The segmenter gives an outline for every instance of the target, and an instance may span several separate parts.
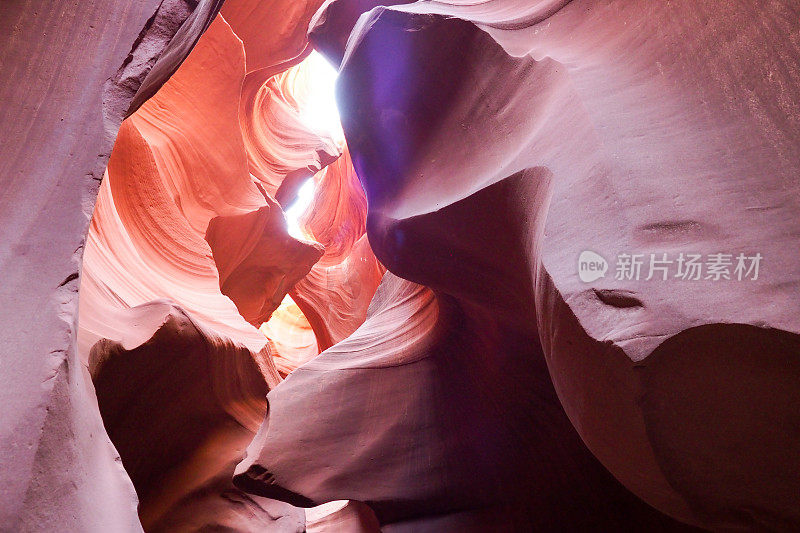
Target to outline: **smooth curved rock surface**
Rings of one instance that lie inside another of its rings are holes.
[[[512,297],[530,290],[531,277],[516,275],[513,268],[525,259],[521,252],[507,258],[505,269],[489,272],[476,267],[469,285],[456,276],[464,259],[489,246],[531,241],[535,245],[544,219],[532,220],[529,228],[509,228],[506,224],[527,207],[546,207],[550,181],[545,171],[533,169],[500,182],[438,212],[399,221],[386,221],[385,239],[399,235],[425,249],[427,263],[398,261],[402,252],[374,238],[373,245],[403,276],[429,281],[437,292],[387,273],[370,306],[366,321],[350,336],[296,370],[268,394],[269,415],[236,471],[235,484],[244,490],[306,507],[342,497],[367,503],[383,524],[411,531],[487,531],[487,516],[492,516],[491,531],[645,527],[651,530],[680,530],[680,526],[646,506],[620,486],[586,450],[563,411],[553,390],[538,340],[533,306],[523,299]],[[315,414],[314,425],[296,416],[321,403],[330,407]],[[453,239],[457,228],[472,228],[458,240]],[[299,450],[294,442],[308,443]]]
[[[0,528],[15,531],[121,531],[195,529],[386,532],[581,530],[796,530],[800,525],[798,374],[800,352],[797,177],[800,173],[800,12],[794,3],[578,0],[427,0],[384,7],[368,0],[288,1],[227,0],[101,1],[66,6],[33,0],[0,5],[1,122],[9,140],[0,148],[2,305],[0,399],[5,407],[0,432]],[[684,279],[617,275],[621,253],[650,258],[688,254],[760,254],[761,269],[756,279]],[[346,140],[308,120],[313,46],[340,67],[338,97]],[[289,238],[283,215],[308,179],[315,180],[315,199]],[[578,276],[578,262],[587,253],[608,268],[588,281]],[[82,270],[83,231],[100,187]],[[100,179],[114,138],[116,143],[101,186]]]
[[[309,22],[308,37],[315,49],[321,53],[333,64],[340,68],[342,62],[349,37],[357,21],[361,15],[376,7],[410,3],[414,0],[385,1],[375,0],[325,0]]]
[[[273,387],[279,379],[276,361],[284,375],[319,353],[316,331],[306,322],[312,341],[279,331],[271,339],[257,329],[328,249],[321,283],[303,289],[308,296],[324,302],[326,293],[342,293],[335,308],[326,303],[325,316],[316,321],[320,338],[343,338],[359,325],[382,272],[365,238],[366,201],[348,157],[336,161],[346,151],[342,141],[305,123],[311,83],[317,81],[309,65],[275,65],[247,74],[244,45],[222,16],[218,16],[170,80],[123,123],[102,186],[89,234],[81,291],[80,351],[83,361],[90,361],[89,353],[112,353],[115,371],[94,372],[100,409],[141,499],[140,518],[147,531],[192,527],[264,528],[290,532],[304,527],[303,512],[288,505],[247,495],[230,485],[230,475],[263,412],[244,425],[240,419],[219,413],[239,403],[220,400],[210,407],[203,402],[211,385],[195,377],[207,358],[211,374],[230,357],[248,358]],[[318,232],[320,242],[289,237],[284,211],[273,195],[288,204],[296,192],[285,183],[318,173],[317,202],[313,221],[303,222],[310,239]],[[159,376],[156,353],[174,351],[169,379],[191,381],[194,387],[180,386],[190,401],[176,400],[159,418],[143,414],[174,394]],[[267,389],[249,390],[232,381],[229,389],[259,404]],[[176,302],[169,319],[159,320],[162,297]],[[126,413],[117,408],[121,394],[142,408]],[[157,453],[145,443],[170,442],[172,452]],[[272,70],[276,71],[251,93],[248,84]],[[133,336],[140,343],[122,347],[113,342]],[[329,524],[358,521],[343,515],[330,517]],[[138,338],[142,327],[154,338]],[[140,385],[126,391],[125,379]],[[247,128],[259,124],[255,137]],[[330,174],[323,168],[336,160]],[[233,379],[223,371],[218,380]],[[258,169],[268,169],[269,175],[258,175]]]
[[[161,87],[176,71],[218,14],[224,0],[216,0],[201,2],[193,2],[189,0],[172,0],[161,3],[158,10],[148,22],[146,30],[140,33],[137,43],[115,76],[107,83],[105,95],[120,100],[119,96],[114,94],[122,87],[130,91],[136,90],[124,116],[128,117],[157,92]],[[152,54],[152,50],[163,50],[156,58]]]
[[[247,152],[249,172],[260,181],[265,190],[286,208],[302,183],[341,156],[342,149],[332,137],[324,132],[316,131],[302,120],[302,112],[308,101],[310,86],[315,81],[309,65],[304,62],[280,72],[285,66],[281,65],[271,69],[264,69],[248,74],[244,79],[240,108],[240,125]]]
[[[0,401],[4,405],[0,430],[0,525],[10,531],[73,530],[137,531],[136,497],[102,426],[90,381],[79,361],[74,344],[80,264],[89,217],[116,132],[144,80],[152,87],[162,84],[212,18],[219,3],[206,0],[196,2],[141,0],[135,2],[105,0],[94,2],[62,3],[46,1],[4,2],[0,6],[0,62],[4,67],[0,86],[0,124],[5,133],[0,152],[0,214],[0,261],[4,278],[0,307],[4,310],[0,331],[3,355],[0,359]]]
[[[266,320],[285,295],[319,258],[321,246],[303,243],[288,237],[281,207],[273,200],[286,176],[312,173],[340,156],[340,149],[330,137],[321,137],[300,122],[307,84],[315,80],[302,65],[264,81],[258,93],[282,110],[282,114],[268,116],[246,105],[248,81],[243,44],[223,18],[218,16],[185,63],[166,85],[124,124],[111,159],[89,235],[85,278],[82,284],[82,316],[79,342],[83,355],[97,341],[126,326],[115,322],[114,312],[168,296],[195,318],[224,336],[244,342],[257,353],[268,341],[255,327]],[[259,151],[253,152],[247,124],[260,123]],[[254,182],[257,169],[272,166],[271,174]],[[315,148],[309,153],[298,149],[306,142],[326,155],[319,159]],[[278,137],[298,150],[282,149]],[[337,180],[335,194],[347,194]],[[253,113],[247,122],[242,115],[248,109]],[[265,260],[262,253],[272,253],[272,259]],[[353,177],[348,184],[359,186]]]
[[[232,302],[220,293],[218,271],[204,237],[209,221],[218,215],[235,216],[256,210],[266,201],[249,176],[244,146],[238,126],[238,97],[244,74],[244,53],[242,45],[222,18],[217,18],[183,66],[155,96],[123,123],[109,163],[89,233],[81,292],[81,317],[79,342],[83,356],[99,338],[114,338],[113,331],[128,326],[113,321],[115,310],[133,307],[160,298],[170,298],[198,320],[229,337],[246,342],[253,351],[259,351],[265,342],[263,336],[243,319]]]
[[[235,465],[266,411],[265,393],[280,380],[275,372],[263,375],[252,353],[245,347],[217,337],[192,320],[179,308],[162,299],[124,312],[125,322],[133,325],[120,340],[103,339],[92,348],[89,365],[105,427],[118,450],[140,498],[139,514],[146,531],[202,530],[211,528],[246,531],[262,528],[269,531],[304,531],[304,512],[287,504],[247,495],[232,487],[231,476]]]
[[[381,530],[378,522],[372,510],[363,503],[351,501],[349,502],[334,502],[306,511],[306,521],[307,533],[326,533],[330,532],[353,533],[377,533]]]
[[[366,236],[367,201],[351,161],[349,152],[345,146],[342,156],[315,176],[316,192],[313,201],[299,222],[311,238],[325,246],[325,252],[306,277],[297,284],[290,293],[315,332],[320,351],[327,349],[351,334],[363,323],[372,297],[379,284],[385,269],[375,257]]]
[[[256,327],[267,321],[289,290],[304,277],[324,253],[324,247],[318,243],[298,240],[288,234],[284,214],[277,202],[264,193],[267,205],[255,211],[241,215],[215,217],[209,223],[205,238],[209,244],[219,275],[220,291],[233,301],[242,317]]]
[[[247,54],[247,73],[263,68],[270,68],[276,65],[286,65],[292,61],[298,60],[308,48],[308,41],[306,35],[309,21],[323,0],[300,1],[292,0],[227,0],[221,12],[244,44]]]
[[[629,495],[591,468],[570,480],[569,463],[592,460],[581,443],[568,437],[574,427],[588,448],[618,480],[651,505],[683,521],[705,527],[791,529],[798,523],[796,495],[797,464],[782,455],[800,445],[791,379],[797,367],[796,353],[798,270],[790,252],[797,235],[797,207],[792,195],[798,173],[797,46],[786,44],[797,27],[796,9],[784,1],[765,12],[746,2],[658,4],[574,1],[564,2],[453,4],[430,2],[373,10],[359,19],[347,41],[337,92],[350,154],[369,199],[368,234],[377,258],[393,273],[435,289],[439,297],[482,326],[461,327],[458,343],[473,334],[471,358],[442,375],[395,365],[380,374],[410,372],[380,383],[405,383],[396,389],[408,418],[373,397],[373,366],[353,367],[366,350],[370,361],[397,356],[392,340],[360,352],[354,345],[371,322],[290,376],[270,394],[271,413],[237,472],[239,485],[303,504],[347,497],[370,503],[384,524],[498,503],[480,493],[507,469],[558,496],[558,483],[576,490],[594,486],[592,497],[572,492],[582,511],[551,517],[547,505],[511,502],[532,511],[527,520],[576,525],[628,519],[640,512],[661,527],[679,527],[644,509],[606,514],[593,509],[638,508]],[[619,253],[761,253],[770,273],[749,281],[615,280],[611,275],[589,286],[577,277],[577,259],[588,248],[611,260]],[[401,477],[428,458],[452,480],[465,473],[436,454],[450,436],[472,431],[493,401],[514,430],[486,430],[484,446],[500,446],[489,476],[481,477],[481,461],[455,445],[447,447],[475,476],[469,495],[437,488],[436,473],[420,470],[414,481]],[[489,390],[489,400],[460,420],[429,395],[439,387],[464,412],[473,407],[458,391],[457,375],[484,384],[489,368],[463,370],[486,358],[515,377],[495,376],[500,391],[506,379],[526,386],[510,394]],[[335,427],[340,449],[326,440],[316,450],[290,451],[303,403],[333,389],[350,398],[303,432],[317,435]],[[527,458],[508,451],[526,449],[564,467],[558,482],[535,470],[524,475]],[[550,204],[514,186],[521,177],[552,183]],[[289,466],[293,458],[316,454],[330,457],[308,462],[337,472],[330,476]],[[549,412],[525,403],[523,391],[562,405]],[[562,444],[556,452],[529,434],[542,426]],[[455,215],[467,205],[492,211],[494,218]],[[511,483],[499,483],[492,496],[522,493]],[[369,468],[378,468],[385,483],[363,481]],[[349,418],[383,421],[378,429],[344,421]],[[455,339],[441,344],[466,358]],[[675,430],[682,415],[692,434]],[[731,416],[750,405],[753,415]],[[674,371],[686,376],[673,389]],[[483,338],[495,330],[503,341]],[[329,387],[310,390],[317,379]]]
[[[269,340],[268,344],[272,358],[279,373],[284,376],[315,357],[320,353],[317,336],[308,319],[291,297],[287,296],[271,316],[270,320],[261,326],[261,330]]]

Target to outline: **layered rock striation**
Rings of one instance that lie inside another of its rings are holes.
[[[626,2],[590,0],[373,2],[367,0],[106,2],[77,5],[11,2],[0,7],[0,61],[10,70],[0,83],[0,121],[10,135],[2,147],[1,258],[5,280],[0,392],[7,414],[0,425],[0,528],[16,531],[165,531],[205,529],[287,531],[582,531],[795,530],[800,524],[799,338],[797,245],[800,160],[800,13],[792,2]],[[338,67],[337,95],[342,131],[313,123],[317,53]],[[314,189],[311,206],[295,221],[291,206],[309,183]]]

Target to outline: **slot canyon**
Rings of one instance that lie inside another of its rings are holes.
[[[0,4],[0,180],[0,260],[4,282],[0,297],[0,532],[235,532],[386,533],[796,531],[800,528],[800,4],[792,0],[480,0],[6,0]]]

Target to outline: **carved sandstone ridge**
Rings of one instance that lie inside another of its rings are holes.
[[[109,118],[117,117],[123,110],[125,118],[131,115],[148,99],[153,96],[179,67],[218,13],[224,0],[215,0],[198,2],[190,0],[162,0],[157,10],[147,22],[137,38],[129,54],[116,74],[108,80],[104,89],[104,106]]]
[[[312,84],[308,63],[302,63],[289,67],[283,63],[270,68],[265,68],[249,73],[244,79],[241,94],[239,120],[247,154],[249,173],[261,182],[262,186],[285,207],[290,203],[302,183],[338,158],[343,151],[333,139],[314,131],[301,120],[301,113]]]
[[[311,19],[309,24],[308,37],[315,49],[321,53],[333,64],[340,68],[349,37],[354,26],[361,15],[378,6],[384,6],[409,3],[414,0],[385,1],[373,0],[325,0]]]
[[[281,503],[245,495],[230,485],[231,472],[251,434],[218,412],[238,403],[220,400],[213,409],[198,399],[210,388],[196,376],[205,362],[221,383],[231,375],[215,370],[230,358],[250,357],[263,373],[277,380],[274,358],[287,373],[318,352],[316,341],[302,357],[292,358],[294,348],[268,338],[255,329],[268,319],[289,292],[322,257],[319,273],[302,290],[307,308],[323,302],[314,324],[327,346],[349,334],[363,321],[366,307],[383,273],[365,238],[366,201],[343,143],[313,129],[303,122],[313,77],[306,62],[289,68],[288,61],[248,73],[247,46],[221,15],[214,20],[187,59],[163,87],[123,123],[103,183],[90,230],[81,289],[81,317],[79,337],[82,358],[88,362],[90,353],[114,352],[114,373],[94,372],[100,409],[141,499],[140,518],[147,531],[189,527],[226,527],[238,530],[303,527],[303,512]],[[313,217],[301,222],[307,234],[320,243],[290,238],[280,201],[289,204],[302,180],[315,175],[317,203]],[[166,297],[176,303],[168,321],[143,348],[114,343],[153,325],[153,302]],[[144,414],[170,398],[169,386],[158,373],[171,368],[168,379],[197,382],[195,388],[177,386],[197,401],[174,401],[161,418]],[[357,522],[349,505],[326,518],[318,512],[317,532],[340,523]],[[121,413],[117,392],[143,408]],[[140,442],[171,441],[160,454]],[[175,343],[172,364],[163,367],[156,353],[167,355]],[[121,391],[126,375],[141,385],[136,389]],[[239,390],[241,385],[231,381],[229,390]],[[239,391],[255,398],[259,393]]]
[[[522,531],[537,527],[547,530],[596,527],[610,529],[644,525],[653,530],[681,530],[679,526],[643,504],[621,487],[584,447],[559,404],[539,345],[532,305],[512,295],[530,293],[532,280],[514,269],[525,257],[516,245],[530,237],[534,247],[542,220],[531,219],[527,228],[506,225],[528,206],[546,207],[550,184],[546,173],[535,169],[513,176],[437,212],[407,219],[374,221],[372,245],[398,274],[430,284],[437,292],[387,273],[371,304],[365,321],[353,334],[293,372],[269,394],[269,415],[236,471],[235,484],[245,490],[304,506],[345,498],[366,502],[389,530],[436,531]],[[492,245],[518,251],[492,272],[470,264],[469,278],[459,276],[465,260]],[[311,402],[329,405],[310,425],[295,415],[312,408]],[[414,243],[414,250],[396,247],[399,242]],[[305,441],[302,451],[291,443]],[[456,236],[466,226],[470,231]]]
[[[382,308],[394,308],[377,296],[362,328],[290,376],[270,393],[270,415],[237,471],[240,486],[305,504],[348,497],[369,503],[383,522],[436,528],[434,516],[495,505],[501,493],[511,509],[493,524],[500,529],[522,523],[621,526],[613,522],[640,515],[663,528],[679,527],[638,504],[593,466],[572,477],[569,465],[594,461],[572,431],[619,481],[651,505],[683,521],[712,528],[796,528],[799,464],[785,453],[800,446],[796,402],[798,269],[792,253],[798,234],[798,121],[797,46],[784,44],[797,29],[796,8],[784,1],[768,13],[746,3],[676,2],[661,5],[576,1],[535,3],[515,9],[494,1],[471,7],[426,2],[372,11],[360,19],[348,39],[337,89],[348,146],[369,201],[368,234],[377,257],[393,273],[436,289],[444,323],[457,322],[456,333],[439,324],[435,344],[378,334]],[[615,282],[610,276],[590,287],[579,282],[576,261],[581,250],[592,249],[611,259],[618,253],[689,251],[761,253],[770,259],[770,274],[750,283]],[[313,396],[341,390],[335,409],[314,425],[298,426],[298,415]],[[322,439],[318,452],[295,449],[295,432],[323,435],[335,433],[335,443]],[[556,502],[563,488],[564,503],[550,506],[517,500],[546,489]],[[551,202],[518,185],[524,179],[550,183]],[[490,473],[484,457],[463,443],[481,429],[480,452],[494,458]],[[379,380],[392,400],[364,402]],[[552,479],[537,469],[548,462],[566,470]],[[431,12],[473,20],[484,32],[463,21],[429,16]],[[473,489],[467,494],[446,488],[448,480]],[[382,421],[367,429],[347,419]],[[531,467],[521,450],[543,457]],[[296,468],[297,457],[318,468]],[[317,378],[331,388],[310,390]],[[511,469],[519,478],[500,483]],[[480,516],[465,523],[480,530]],[[750,99],[736,98],[746,86]],[[446,352],[443,362],[428,353]],[[418,306],[409,303],[409,321]]]
[[[187,3],[184,9],[172,9],[178,2],[104,0],[99,2],[57,3],[47,1],[5,2],[0,7],[0,57],[4,75],[0,85],[0,124],[6,136],[0,148],[0,177],[2,181],[0,251],[4,288],[0,301],[4,313],[0,331],[4,355],[0,359],[0,399],[3,404],[3,423],[0,432],[0,483],[3,487],[0,524],[14,531],[51,530],[101,530],[134,531],[140,529],[135,512],[135,494],[103,429],[89,381],[72,345],[77,307],[78,272],[88,218],[117,129],[141,84],[159,87],[183,59],[219,7],[216,1]],[[123,69],[124,87],[105,84]]]
[[[306,276],[292,290],[290,294],[309,322],[315,333],[319,350],[324,350],[349,336],[364,321],[368,307],[385,270],[375,257],[366,236],[367,201],[352,164],[349,151],[346,146],[341,156],[316,176],[317,192],[310,207],[300,221],[310,236],[325,246],[325,253]]]
[[[271,68],[277,65],[289,65],[293,62],[298,62],[308,50],[309,45],[306,33],[310,19],[323,0],[298,1],[292,0],[228,0],[225,4],[222,13],[240,39],[244,42],[247,54],[247,73],[264,68]],[[270,28],[270,32],[264,32],[265,28]]]
[[[175,75],[162,89],[124,123],[111,159],[90,230],[81,302],[82,314],[79,342],[84,355],[95,341],[122,326],[114,321],[113,312],[167,296],[218,333],[244,342],[258,352],[268,340],[251,325],[263,322],[293,285],[320,256],[314,247],[288,237],[280,206],[254,182],[250,172],[256,168],[243,134],[242,101],[246,76],[244,46],[222,17],[217,18]],[[286,176],[312,164],[304,155],[287,154],[275,140],[281,132],[292,132],[303,142],[326,146],[331,159],[339,156],[332,140],[324,140],[301,125],[295,103],[285,114],[264,124],[259,140],[279,169],[270,174],[273,194]],[[269,266],[253,255],[272,250]],[[301,257],[281,257],[290,250],[304,250]],[[269,277],[275,283],[271,290],[261,283]],[[277,87],[275,80],[269,80],[264,87]],[[233,295],[234,303],[219,290],[222,285],[226,295]],[[242,276],[251,276],[242,288]]]
[[[306,511],[306,523],[307,533],[325,533],[329,532],[352,533],[377,533],[381,531],[379,524],[371,509],[363,503],[351,501],[342,506],[343,502],[334,502]]]
[[[215,264],[219,272],[220,291],[234,302],[243,318],[257,327],[266,322],[291,288],[307,274],[324,253],[323,246],[315,242],[306,242],[291,238],[286,229],[286,221],[279,205],[264,192],[267,205],[256,211],[241,215],[215,217],[210,221],[205,238],[211,248]]]
[[[266,410],[265,394],[279,379],[273,367],[269,373],[263,374],[256,356],[243,346],[217,336],[189,318],[182,310],[162,299],[125,311],[125,322],[131,326],[118,341],[102,340],[92,348],[89,365],[105,427],[114,443],[141,499],[139,514],[146,531],[200,530],[211,527],[250,531],[256,528],[299,532],[304,530],[304,512],[285,504],[241,493],[231,483],[232,470]]]
[[[316,2],[228,0],[218,17],[219,0],[54,3],[34,0],[0,4],[0,124],[8,137],[0,149],[0,264],[3,272],[0,374],[0,488],[0,528],[15,531],[140,531],[134,487],[142,498],[139,517],[147,530],[189,529],[458,532],[557,530],[688,530],[668,517],[714,530],[795,530],[800,528],[800,457],[798,288],[800,137],[800,12],[793,2],[564,0],[423,1],[387,8],[362,0]],[[577,257],[588,249],[612,261],[620,253],[759,253],[765,258],[757,281],[614,280],[612,273],[589,284],[577,278]],[[340,66],[339,99],[347,142],[336,141],[301,123],[310,30],[313,44]],[[273,355],[258,325],[288,290],[304,314],[303,345]],[[305,178],[317,182],[314,210],[301,221],[301,230],[325,247],[288,239],[278,217]],[[126,115],[107,169],[80,270],[84,230],[111,143]],[[345,500],[308,513],[292,507]],[[81,322],[75,324],[80,284]]]

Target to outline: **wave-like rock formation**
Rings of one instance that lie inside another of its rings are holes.
[[[216,336],[192,320],[180,309],[162,299],[120,313],[130,327],[119,340],[104,339],[92,347],[89,365],[105,426],[140,497],[139,516],[146,531],[205,530],[209,529],[242,530],[305,531],[304,512],[287,504],[244,494],[232,485],[231,476],[244,448],[250,441],[266,410],[265,394],[279,380],[276,373],[264,375],[248,349]]]
[[[423,2],[396,8],[377,8],[359,19],[347,40],[320,25],[314,43],[342,63],[337,91],[348,147],[369,200],[368,235],[377,257],[392,273],[434,289],[446,321],[454,321],[456,334],[433,334],[439,343],[393,339],[374,299],[372,314],[358,331],[291,375],[270,393],[270,413],[237,473],[239,487],[305,505],[345,496],[370,503],[383,523],[418,531],[542,528],[678,528],[633,502],[587,453],[583,443],[617,479],[649,504],[687,523],[710,528],[791,529],[799,525],[796,397],[797,343],[796,305],[789,303],[798,288],[798,272],[788,254],[797,235],[796,205],[790,198],[798,172],[796,46],[783,46],[798,29],[795,9],[785,2],[766,13],[745,2],[659,4],[576,1],[508,4]],[[577,257],[587,248],[609,259],[621,253],[761,253],[770,273],[755,280],[689,280],[605,279],[588,286],[577,275]],[[299,413],[328,393],[334,406],[310,425],[299,422]],[[497,508],[488,522],[464,517],[463,511]],[[296,450],[297,440],[319,445]],[[747,86],[748,98],[732,97]]]
[[[416,1],[105,0],[69,6],[35,0],[0,5],[0,63],[9,70],[0,82],[0,123],[8,135],[0,150],[0,243],[3,277],[0,373],[0,529],[12,531],[234,531],[387,532],[793,530],[800,528],[800,353],[797,177],[800,173],[800,12],[793,2],[556,0]],[[315,122],[320,53],[339,69],[336,91],[342,130]],[[677,275],[689,254],[731,261],[725,274]],[[299,191],[313,181],[312,205],[290,227],[286,217]],[[759,273],[733,270],[738,255],[761,258]],[[588,253],[597,269],[589,282],[579,275],[579,260]],[[642,260],[641,271],[626,272],[622,258]]]
[[[506,531],[643,527],[660,530],[677,527],[626,492],[586,450],[562,409],[550,381],[538,338],[534,307],[524,295],[530,293],[532,280],[516,267],[526,261],[521,248],[493,270],[464,262],[491,246],[515,245],[528,239],[536,248],[542,219],[532,219],[528,228],[510,225],[516,213],[535,206],[543,216],[549,195],[549,177],[544,170],[520,173],[435,213],[404,220],[382,220],[385,241],[372,240],[376,249],[395,259],[390,266],[403,276],[424,281],[437,292],[387,273],[371,304],[365,323],[354,333],[290,375],[269,394],[270,411],[244,462],[237,467],[236,485],[249,492],[306,506],[346,497],[368,503],[381,522],[402,531]],[[331,407],[316,414],[313,426],[296,415],[322,403]],[[396,235],[420,247],[409,251],[396,248]],[[469,278],[458,274],[470,267]],[[295,442],[308,443],[300,450]]]
[[[88,375],[79,360],[74,343],[80,266],[88,220],[119,124],[145,94],[161,86],[180,64],[221,7],[218,0],[110,0],[70,3],[35,0],[0,3],[0,61],[4,73],[0,81],[0,122],[5,137],[0,146],[0,219],[0,266],[4,280],[0,294],[2,355],[0,359],[0,401],[3,413],[0,428],[0,528],[9,531],[136,531],[141,529],[136,514],[134,492],[103,427]]]
[[[238,123],[238,97],[245,70],[243,45],[220,17],[211,26],[178,73],[121,127],[101,189],[88,239],[81,292],[81,315],[79,341],[83,355],[98,338],[113,338],[108,331],[128,327],[113,320],[114,309],[134,307],[159,298],[170,298],[195,318],[234,338],[243,339],[256,352],[263,346],[263,336],[245,322],[231,301],[220,293],[218,271],[204,237],[209,222],[213,217],[242,215],[260,208],[266,201],[251,179]]]
[[[278,203],[263,192],[267,205],[255,211],[241,215],[223,216],[216,217],[209,222],[205,238],[209,244],[219,275],[220,291],[235,303],[238,311],[245,320],[257,327],[266,322],[278,307],[290,288],[303,278],[324,253],[324,247],[318,243],[301,241],[290,236],[287,229],[285,216]]]
[[[343,151],[334,138],[315,130],[312,126],[302,120],[302,109],[308,101],[312,85],[319,82],[314,78],[310,63],[305,61],[276,74],[275,71],[286,67],[281,65],[271,69],[263,69],[249,74],[244,78],[240,107],[240,124],[248,158],[249,170],[252,176],[259,180],[267,192],[287,207],[300,185],[339,157]]]
[[[238,37],[243,41],[247,55],[247,73],[263,69],[273,69],[277,66],[283,66],[297,60],[310,48],[306,34],[309,21],[323,0],[296,1],[290,0],[233,0],[225,2],[222,13]]]
[[[325,253],[307,276],[296,285],[290,293],[314,330],[320,350],[326,349],[349,336],[364,321],[370,301],[385,271],[374,255],[366,236],[367,201],[353,167],[349,152],[345,146],[342,156],[317,175],[318,192],[301,221],[310,237],[325,246]]]
[[[261,326],[261,330],[269,340],[269,349],[278,372],[284,376],[304,363],[317,356],[320,351],[316,335],[308,319],[290,296],[286,296],[269,320]]]
[[[257,93],[272,103],[266,109],[282,109],[281,113],[263,114],[265,104],[256,104],[249,122],[241,117],[248,94],[245,56],[243,44],[223,18],[218,16],[181,68],[166,85],[123,124],[103,184],[89,236],[82,287],[80,345],[84,355],[93,343],[126,326],[114,320],[114,312],[165,297],[172,299],[195,319],[258,352],[268,341],[257,329],[278,306],[285,295],[322,255],[323,246],[329,246],[324,266],[340,265],[354,242],[363,236],[366,204],[348,157],[337,163],[329,178],[318,177],[317,195],[330,199],[324,224],[330,225],[320,235],[320,244],[300,241],[288,235],[283,211],[275,199],[284,181],[305,171],[308,177],[340,156],[343,150],[331,136],[310,130],[301,120],[304,87],[316,80],[298,66],[265,81]],[[348,315],[348,305],[364,309],[367,303],[345,301],[337,310]],[[255,137],[248,137],[248,125],[255,123],[261,128]],[[258,172],[273,164],[268,178]],[[372,295],[366,287],[361,298],[367,302]],[[337,283],[328,283],[323,290],[337,290]],[[365,243],[361,255],[372,256]],[[295,192],[283,194],[287,204]],[[259,151],[251,151],[257,140]]]
[[[147,531],[210,527],[246,530],[258,527],[304,529],[304,511],[279,502],[246,495],[231,485],[233,467],[267,409],[263,397],[285,375],[350,333],[360,324],[383,272],[365,238],[366,200],[343,141],[336,133],[306,122],[313,103],[310,85],[319,82],[309,61],[286,67],[308,55],[280,59],[281,63],[253,70],[247,46],[222,15],[217,17],[171,79],[122,124],[101,188],[89,233],[81,288],[80,353],[92,373],[103,421],[140,498],[139,515]],[[284,210],[297,194],[297,187],[311,177],[315,182],[314,213],[299,221],[308,240],[289,236]],[[317,511],[317,528],[352,519],[355,502],[327,514]],[[284,308],[271,320],[290,289],[313,314],[314,329],[298,307]],[[181,401],[170,401],[173,394],[158,372],[169,367],[168,380],[184,391]],[[226,365],[248,366],[248,379],[235,377]],[[143,327],[149,332],[137,344],[123,341],[130,336]],[[241,418],[242,402],[261,405],[251,409],[246,424]],[[159,453],[148,444],[175,440]],[[305,325],[305,337],[288,330],[293,325]],[[158,416],[145,416],[161,403],[167,403]],[[175,302],[165,316],[163,297]],[[304,286],[294,287],[315,267]]]

